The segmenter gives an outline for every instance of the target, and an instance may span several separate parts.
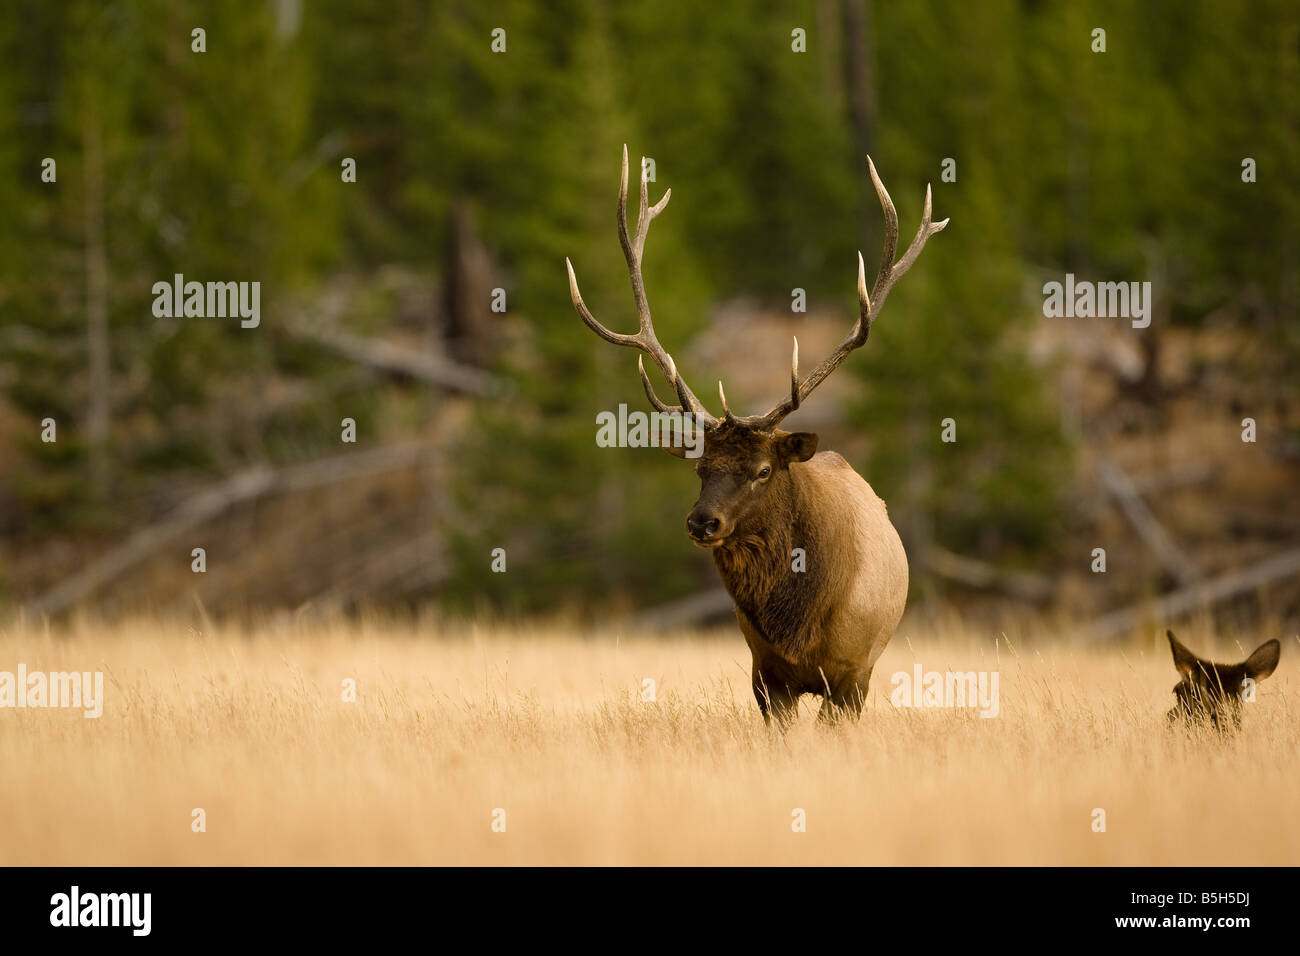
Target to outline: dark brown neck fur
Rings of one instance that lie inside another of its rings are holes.
[[[819,535],[811,519],[814,513],[804,506],[803,488],[795,471],[803,466],[795,463],[780,485],[772,488],[762,508],[749,515],[713,553],[715,565],[732,599],[766,640],[794,653],[807,647],[815,636],[815,628],[825,604],[823,567],[828,556],[820,553]],[[799,572],[792,570],[794,548],[804,549],[806,570]]]

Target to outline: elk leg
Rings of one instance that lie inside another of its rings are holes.
[[[871,667],[865,667],[850,673],[836,682],[824,700],[818,714],[819,720],[834,723],[845,717],[856,719],[860,716],[865,701],[871,673]]]
[[[771,725],[773,715],[777,718],[778,725],[784,727],[797,716],[797,694],[783,682],[774,680],[755,669],[752,674],[752,689],[766,724]]]

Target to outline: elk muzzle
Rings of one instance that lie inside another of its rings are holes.
[[[708,508],[697,505],[687,516],[686,523],[688,534],[695,543],[705,546],[715,543],[726,535],[718,533],[723,530],[723,519]]]

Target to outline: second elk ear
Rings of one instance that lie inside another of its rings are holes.
[[[1204,670],[1204,663],[1189,649],[1180,642],[1171,630],[1166,631],[1170,643],[1174,665],[1179,673],[1185,675],[1190,674],[1199,669]]]
[[[651,416],[651,438],[653,443],[678,459],[698,460],[703,454],[706,437],[704,428],[688,419],[674,420],[666,417],[656,422],[656,416]]]
[[[782,435],[777,441],[777,454],[780,461],[784,466],[794,462],[801,462],[809,460],[816,452],[818,446],[819,438],[817,434],[809,432],[796,432]]]
[[[1263,644],[1253,652],[1243,665],[1248,676],[1258,681],[1266,678],[1273,673],[1280,659],[1280,643],[1276,638]]]

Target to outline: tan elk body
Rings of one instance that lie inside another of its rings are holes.
[[[667,206],[671,190],[654,206],[648,206],[647,183],[642,176],[636,234],[628,234],[627,216],[628,159],[624,147],[617,223],[639,317],[637,334],[612,333],[592,316],[582,299],[572,266],[566,259],[573,305],[584,322],[604,340],[648,354],[675,393],[679,404],[669,406],[657,396],[639,356],[637,365],[647,398],[658,413],[689,418],[704,430],[703,452],[696,465],[702,493],[687,518],[687,532],[695,543],[710,550],[751,651],[753,691],[765,718],[790,719],[803,692],[823,695],[822,718],[860,713],[874,665],[894,633],[904,609],[908,588],[908,559],[883,502],[842,457],[832,451],[817,452],[817,434],[785,431],[777,426],[865,340],[894,282],[911,267],[928,238],[948,223],[931,221],[931,195],[927,188],[921,226],[904,256],[895,263],[899,225],[893,203],[868,156],[868,167],[885,215],[886,230],[881,268],[869,292],[861,254],[858,258],[859,317],[845,340],[805,378],[798,377],[798,340],[794,342],[789,395],[762,416],[733,416],[719,382],[723,418],[708,414],[655,336],[640,267],[649,223]],[[684,448],[669,449],[684,458]]]
[[[824,695],[823,713],[834,707],[860,709],[875,664],[893,635],[903,613],[908,589],[908,563],[901,541],[887,514],[885,504],[840,455],[828,450],[776,472],[766,496],[767,506],[747,515],[726,538],[711,548],[715,564],[735,604],[736,617],[752,653],[754,692],[765,714],[770,708],[781,718],[789,717],[800,693]],[[804,552],[807,570],[792,571],[795,548]]]

